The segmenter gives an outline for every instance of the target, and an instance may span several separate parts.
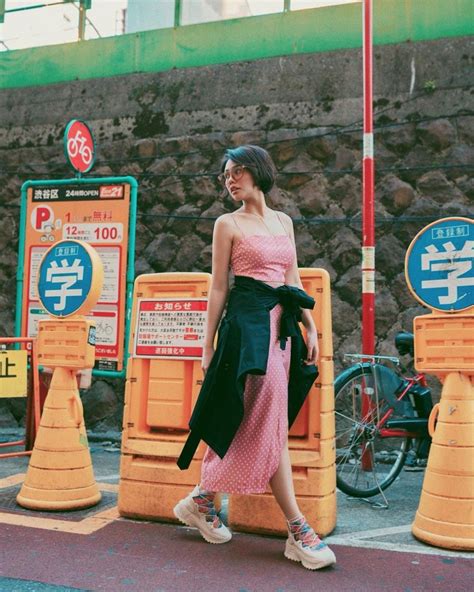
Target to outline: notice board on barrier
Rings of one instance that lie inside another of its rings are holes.
[[[131,177],[111,177],[111,178],[29,181],[24,184],[22,190],[22,217],[19,260],[19,272],[21,287],[21,318],[17,319],[17,334],[30,337],[37,336],[38,321],[48,316],[39,301],[36,285],[39,265],[45,252],[55,243],[62,240],[82,240],[91,244],[98,252],[104,267],[104,284],[98,303],[88,316],[96,324],[96,371],[122,372],[124,359],[124,346],[126,335],[126,309],[130,306],[133,277],[133,268],[135,221],[133,213],[136,206],[136,181]]]

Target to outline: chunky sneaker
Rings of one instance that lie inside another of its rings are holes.
[[[306,521],[304,517],[299,517],[288,522],[289,534],[287,539],[284,553],[287,558],[294,561],[301,562],[304,567],[311,570],[319,569],[336,563],[336,558],[333,552],[325,543],[320,540],[318,536]]]
[[[201,493],[197,485],[192,492],[175,506],[173,511],[176,517],[184,524],[191,527],[196,527],[207,542],[214,544],[219,544],[229,542],[233,535],[220,519],[214,505],[214,494]]]

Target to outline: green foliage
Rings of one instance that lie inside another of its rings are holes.
[[[422,88],[428,93],[433,93],[436,89],[436,82],[433,80],[426,80]]]

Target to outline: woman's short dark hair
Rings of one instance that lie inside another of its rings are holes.
[[[225,170],[226,163],[230,160],[238,164],[248,167],[256,186],[264,193],[268,193],[274,185],[276,177],[276,169],[271,157],[267,151],[259,146],[251,145],[244,145],[236,148],[226,150],[221,165],[221,172]]]

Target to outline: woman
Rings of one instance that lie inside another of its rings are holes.
[[[214,506],[215,492],[247,494],[264,492],[269,484],[289,526],[284,556],[313,570],[335,563],[335,555],[317,536],[300,511],[295,497],[288,447],[288,431],[317,375],[315,365],[318,355],[317,331],[309,310],[315,301],[303,291],[298,271],[292,221],[286,214],[271,209],[266,205],[265,197],[275,182],[276,170],[269,154],[260,147],[248,145],[227,150],[223,159],[220,178],[233,201],[240,204],[238,211],[218,217],[214,227],[212,261],[212,285],[209,296],[206,335],[202,363],[205,379],[190,422],[191,433],[178,462],[179,467],[186,469],[201,438],[210,444],[203,460],[200,484],[173,509],[175,514],[184,524],[197,527],[205,540],[211,543],[223,543],[231,540],[231,533],[220,519]],[[229,269],[235,274],[235,284],[229,296]],[[305,345],[298,325],[300,319],[306,328],[307,340]],[[213,342],[220,322],[217,350]],[[226,317],[220,321],[227,303]],[[292,347],[286,347],[289,336]]]

